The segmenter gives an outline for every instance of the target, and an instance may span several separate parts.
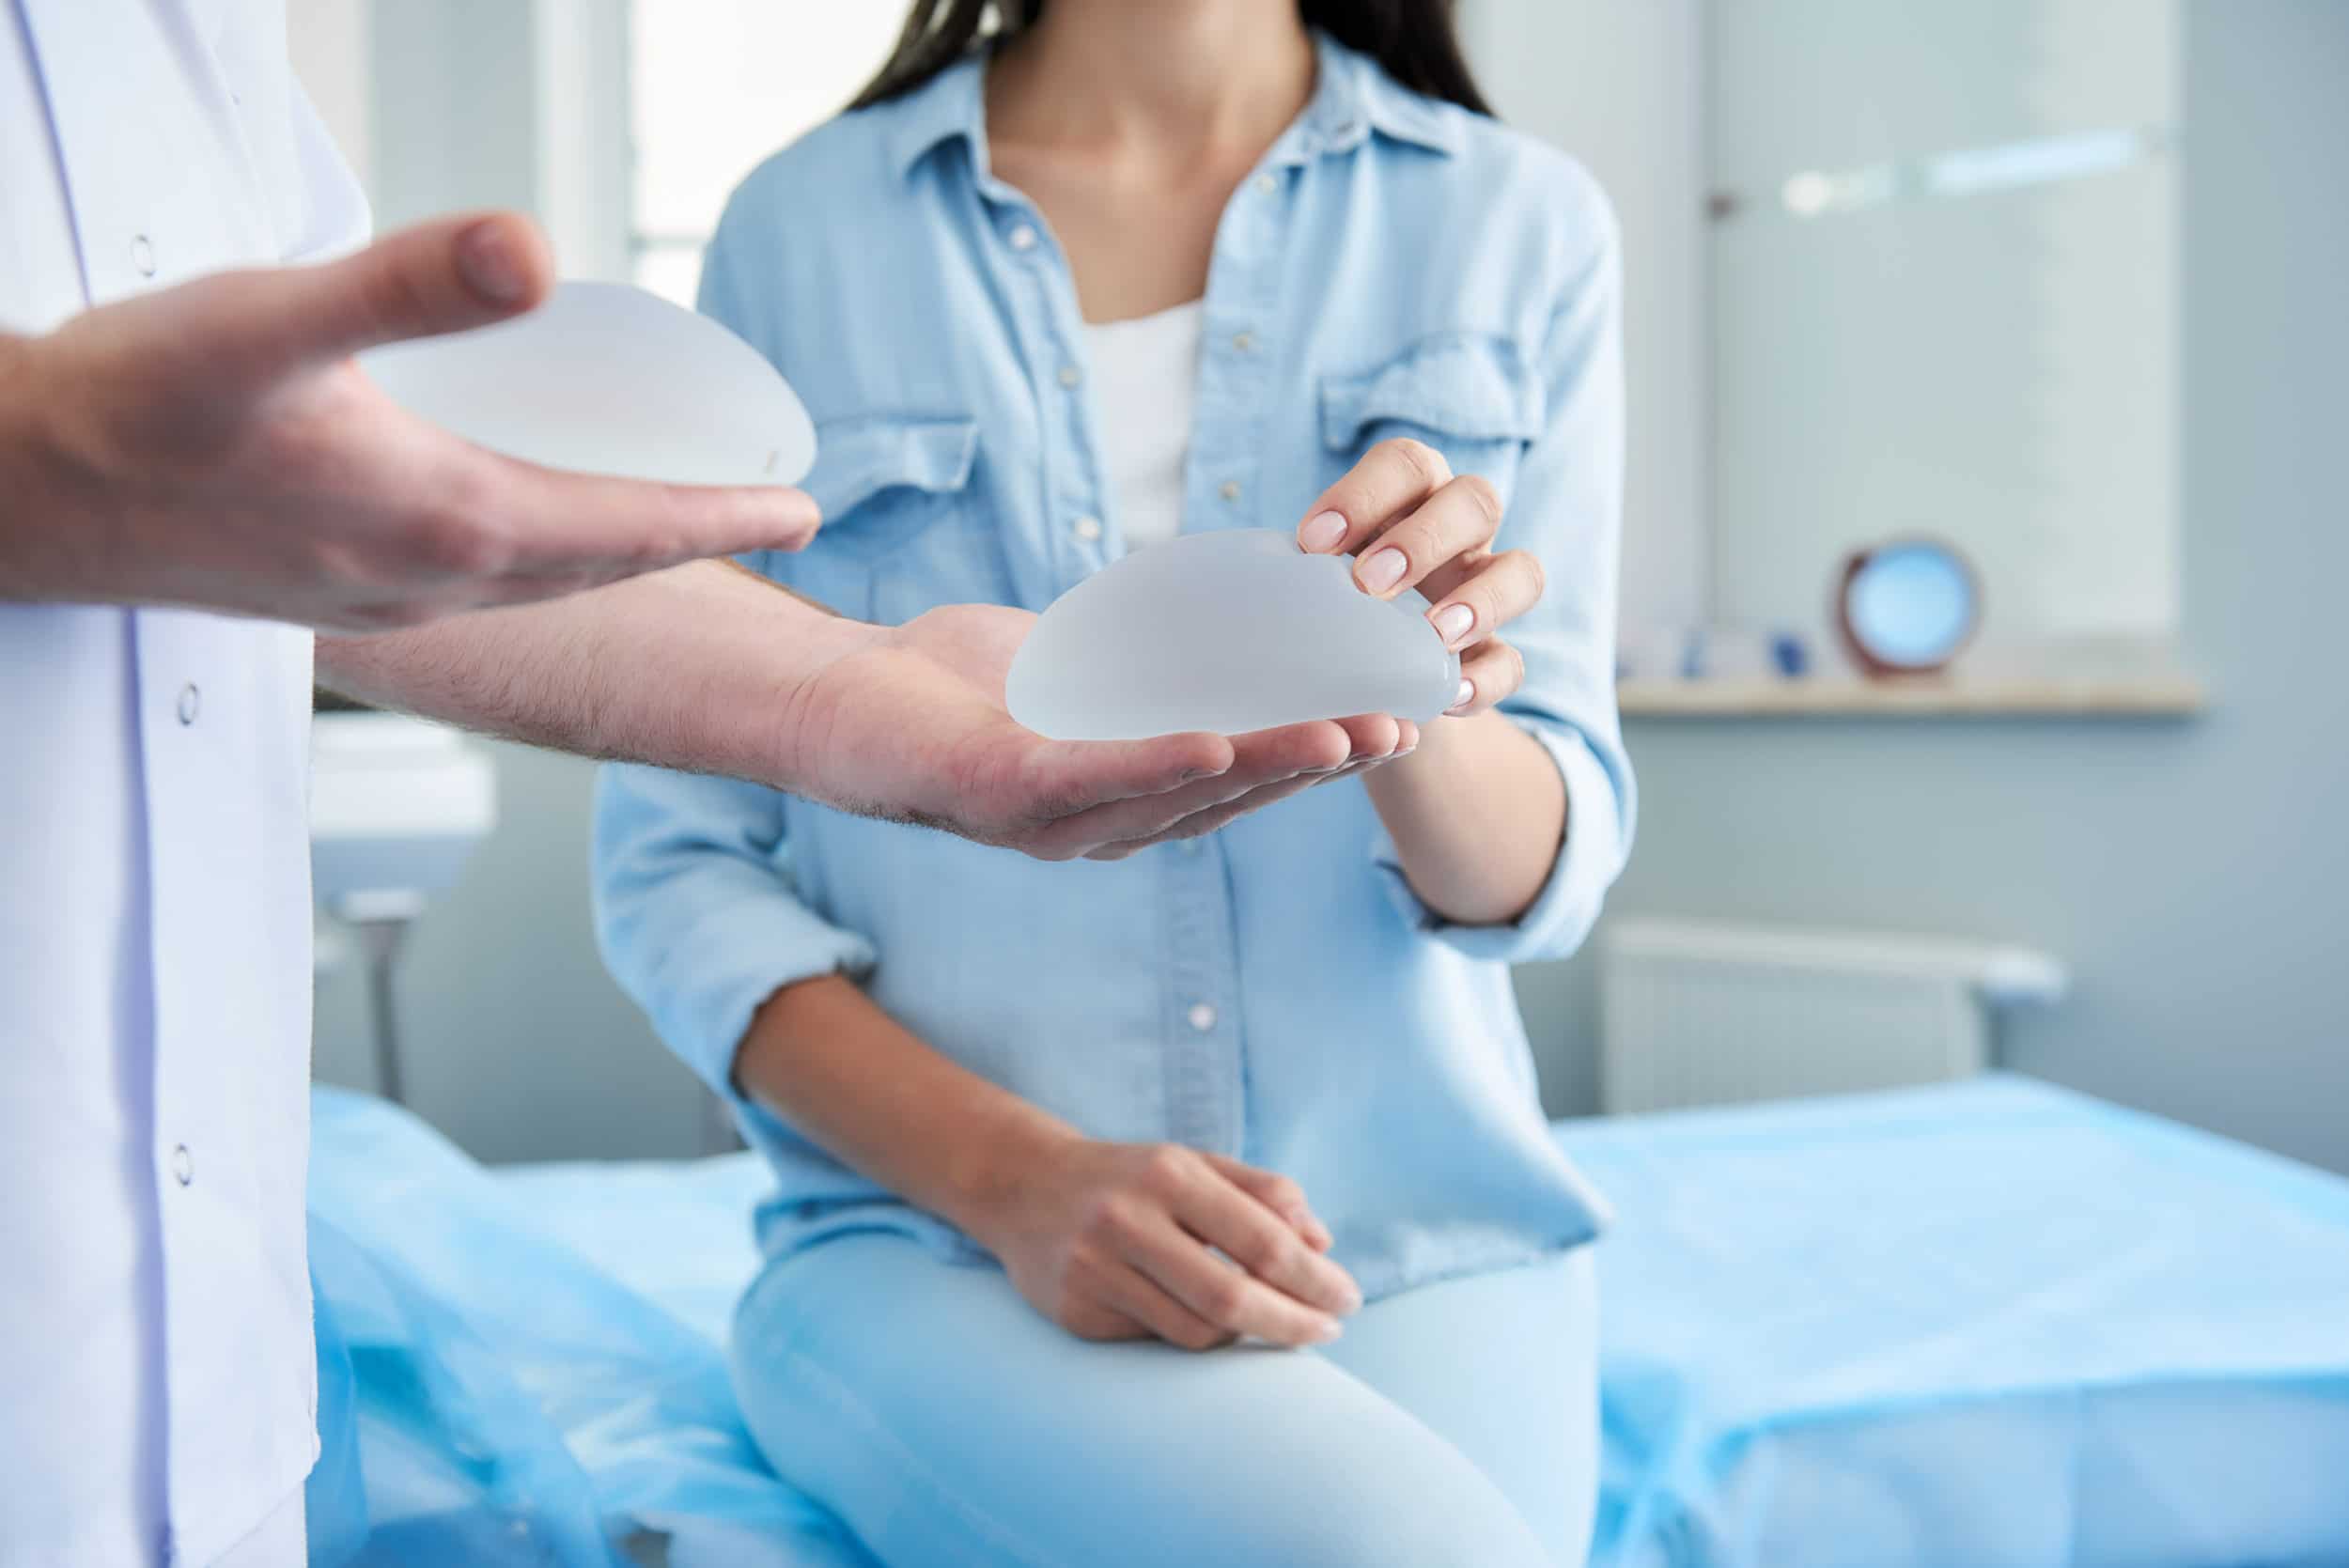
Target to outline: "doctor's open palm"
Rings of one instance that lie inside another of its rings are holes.
[[[7,430],[38,434],[8,469],[33,477],[46,527],[31,541],[52,558],[22,566],[39,595],[18,591],[0,571],[0,596],[189,606],[345,631],[405,627],[462,611],[552,598],[705,556],[803,546],[818,526],[816,505],[797,489],[677,487],[555,472],[492,454],[407,413],[366,379],[350,356],[379,344],[475,328],[531,310],[552,287],[553,261],[535,226],[509,213],[424,223],[326,265],[228,272],[87,311],[42,338],[0,338],[0,395],[10,406]]]
[[[781,779],[820,779],[812,794],[843,810],[939,827],[1044,859],[1122,859],[1157,843],[1201,834],[1313,784],[1350,776],[1410,752],[1419,743],[1418,726],[1378,714],[1296,724],[1237,737],[1177,736],[1142,742],[1050,741],[1019,725],[1004,708],[1004,676],[1035,615],[1009,607],[962,605],[936,609],[896,628],[859,627],[854,649],[829,661],[786,696],[781,726],[798,751],[782,761]],[[1186,761],[1185,774],[1169,775],[1170,765]]]

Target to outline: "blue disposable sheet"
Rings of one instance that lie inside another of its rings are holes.
[[[2349,1183],[2223,1140],[2020,1079],[1994,1077],[1952,1086],[1808,1102],[1566,1125],[1561,1140],[1619,1210],[1601,1254],[1605,1448],[1599,1563],[1892,1568],[2349,1562]]]
[[[308,1484],[312,1568],[430,1563],[598,1568],[659,1561],[674,1568],[874,1568],[845,1530],[768,1471],[739,1421],[713,1320],[690,1324],[563,1241],[564,1228],[599,1230],[608,1250],[677,1279],[693,1266],[686,1236],[735,1233],[727,1262],[737,1290],[753,1268],[746,1191],[706,1195],[688,1183],[671,1188],[664,1214],[690,1213],[682,1225],[612,1196],[659,1184],[652,1172],[624,1167],[568,1186],[565,1211],[549,1216],[527,1188],[507,1188],[409,1114],[364,1097],[322,1090],[315,1094],[309,1231],[319,1345],[321,1459]]]
[[[1565,1125],[1559,1137],[1619,1210],[1601,1252],[1605,1444],[1598,1565],[1839,1565],[2349,1563],[2349,1184],[2208,1136],[2018,1079],[1877,1095]],[[574,1165],[484,1172],[407,1114],[359,1096],[319,1092],[311,1196],[326,1455],[311,1483],[314,1562],[870,1564],[836,1524],[765,1469],[733,1409],[721,1350],[732,1303],[757,1265],[747,1217],[768,1178],[754,1156],[669,1165]]]

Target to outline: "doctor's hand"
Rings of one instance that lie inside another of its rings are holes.
[[[187,605],[345,630],[404,627],[453,613],[557,596],[703,556],[802,545],[817,527],[817,507],[803,493],[780,488],[695,489],[560,474],[489,453],[407,413],[373,386],[350,359],[366,347],[479,327],[533,309],[553,285],[552,258],[534,225],[512,214],[428,222],[327,265],[224,273],[88,311],[41,338],[0,337],[0,488],[10,499],[0,520],[0,598]]]
[[[1326,1343],[1339,1334],[1339,1319],[1361,1306],[1360,1292],[1346,1272],[1324,1255],[1331,1237],[1288,1177],[1176,1144],[1136,1144],[1096,1141],[1070,1134],[1026,1157],[1021,1169],[1008,1173],[972,1234],[1003,1263],[1015,1286],[1038,1312],[1080,1338],[1101,1341],[1156,1338],[1199,1352],[1247,1335],[1292,1348]]]
[[[1500,499],[1490,483],[1477,475],[1454,476],[1441,454],[1418,440],[1398,438],[1377,443],[1310,508],[1298,540],[1308,553],[1354,553],[1357,585],[1383,599],[1417,587],[1431,602],[1428,619],[1461,661],[1462,684],[1452,715],[1481,713],[1516,691],[1525,678],[1522,657],[1496,633],[1507,623],[1534,607],[1544,592],[1544,574],[1538,558],[1523,550],[1496,553],[1490,549],[1502,517]]]
[[[1156,843],[1201,834],[1305,787],[1407,754],[1418,742],[1417,726],[1382,716],[1303,723],[1232,737],[1195,733],[1131,742],[1060,742],[1046,739],[1014,722],[1004,706],[1004,675],[1034,616],[1026,611],[992,606],[953,606],[930,612],[896,628],[844,628],[850,645],[787,693],[778,715],[786,747],[780,786],[860,814],[925,824],[1049,860],[1123,858]]]

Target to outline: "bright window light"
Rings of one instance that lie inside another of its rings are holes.
[[[630,70],[634,162],[630,224],[635,282],[689,307],[693,302],[704,248],[731,190],[758,162],[836,113],[880,66],[905,20],[903,7],[877,0],[848,6],[829,0],[641,0],[631,8]]]

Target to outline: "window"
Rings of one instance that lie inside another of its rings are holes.
[[[880,66],[899,32],[904,9],[877,0],[848,6],[828,0],[641,0],[631,8],[629,25],[630,119],[634,153],[629,239],[635,282],[688,306],[692,303],[704,248],[731,190],[758,162],[836,113]]]
[[[1986,645],[2166,644],[2177,627],[2178,8],[2141,0],[1983,0],[1962,7],[1872,0],[1735,0],[1709,8],[1714,614],[1725,624],[1816,629],[1839,562],[1849,550],[1909,533],[1943,536],[1972,556],[1984,580]]]

